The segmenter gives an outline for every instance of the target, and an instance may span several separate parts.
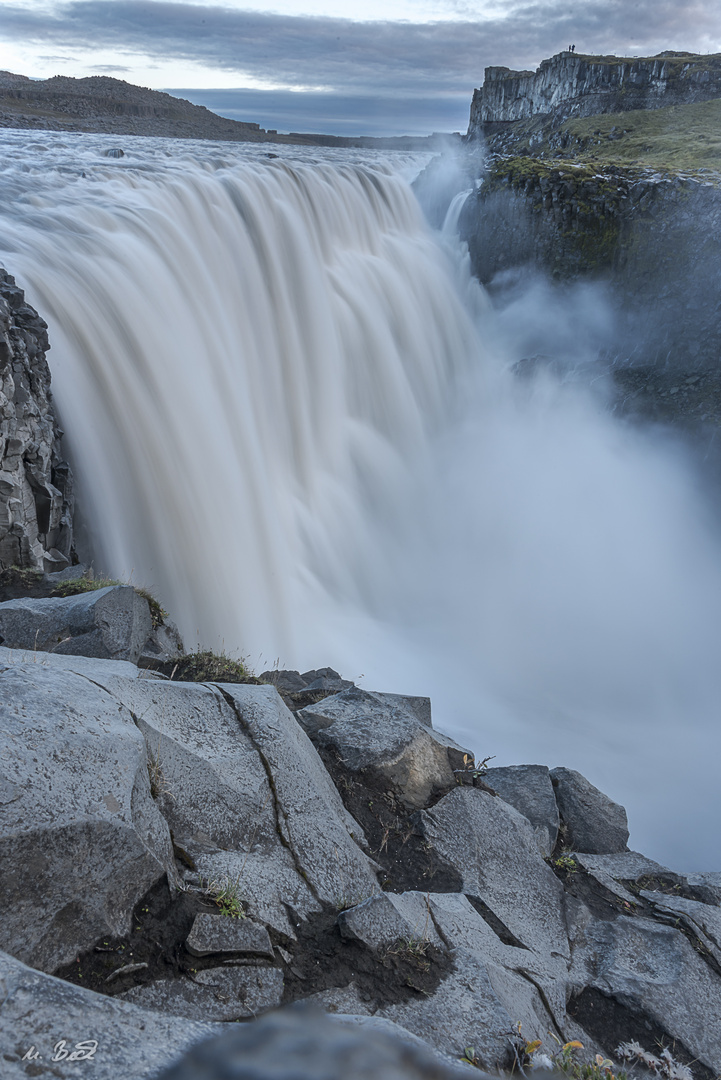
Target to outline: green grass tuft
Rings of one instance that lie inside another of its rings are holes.
[[[247,683],[260,684],[260,680],[256,678],[247,666],[244,659],[234,659],[223,653],[218,654],[211,651],[198,649],[194,652],[184,655],[175,665],[172,677],[176,681],[235,683]]]

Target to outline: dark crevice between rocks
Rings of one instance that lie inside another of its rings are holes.
[[[302,865],[291,843],[283,828],[285,814],[279,800],[273,772],[270,764],[254,736],[250,727],[233,697],[220,686],[210,686],[210,688],[218,691],[235,714],[243,732],[249,739],[260,760],[265,772],[271,794],[277,834],[281,844],[290,854],[297,872],[305,882],[315,899],[319,901],[319,896],[307,872]]]
[[[571,998],[567,1007],[568,1014],[612,1057],[617,1046],[623,1042],[636,1041],[647,1051],[655,1054],[667,1047],[676,1060],[692,1068],[694,1080],[715,1080],[715,1073],[702,1063],[678,1040],[669,1035],[661,1026],[645,1013],[634,1011],[614,997],[604,994],[595,988],[587,987],[579,994]]]
[[[541,984],[534,979],[527,971],[521,968],[516,968],[515,971],[523,978],[535,988],[543,1005],[554,1028],[556,1033],[565,1044],[568,1040],[567,1037],[556,1021],[550,1002]]]
[[[501,941],[504,944],[518,948],[527,950],[528,947],[523,944],[495,914],[487,904],[481,899],[470,894],[466,894],[468,900],[474,908]]]
[[[716,906],[716,895],[713,889],[702,886],[693,886],[682,876],[669,872],[662,874],[652,874],[644,875],[634,880],[625,880],[621,883],[630,891],[636,895],[642,890],[657,892],[665,895],[678,897],[710,905]]]
[[[383,1006],[431,995],[454,967],[450,954],[429,943],[420,950],[413,948],[414,943],[399,941],[385,948],[374,950],[359,941],[343,939],[337,924],[338,910],[330,905],[324,904],[321,912],[309,916],[307,921],[296,923],[297,941],[286,945],[293,958],[284,968],[285,986],[283,1000],[285,1004],[334,988],[345,988],[354,982],[361,1000],[367,1002],[373,1011]]]
[[[345,767],[337,751],[331,748],[321,748],[319,753],[348,811],[364,830],[369,846],[369,853],[384,870],[379,878],[382,889],[396,893],[412,890],[428,892],[451,893],[462,892],[463,878],[433,847],[423,835],[417,813],[405,806],[381,780],[352,772]],[[449,788],[435,793],[427,805],[432,805],[445,795]]]
[[[574,870],[559,865],[552,858],[551,866],[567,892],[582,902],[594,916],[604,921],[613,921],[620,916],[634,917],[641,916],[672,927],[684,935],[691,946],[717,976],[721,977],[721,965],[708,948],[702,937],[699,929],[682,913],[661,912],[653,903],[640,896],[642,890],[657,892],[670,896],[680,897],[715,906],[714,890],[689,885],[685,878],[672,873],[657,875],[645,875],[633,880],[625,879],[618,882],[636,898],[633,903],[623,899],[602,884],[592,875],[578,867]]]
[[[577,865],[577,869],[572,869],[561,866],[552,858],[550,864],[556,876],[562,883],[566,891],[584,904],[592,914],[603,921],[613,921],[623,914],[630,915],[635,913],[634,908]]]
[[[218,909],[210,899],[194,892],[173,892],[164,877],[145,894],[133,911],[130,933],[123,937],[103,936],[73,961],[57,969],[53,975],[64,980],[105,995],[115,996],[137,986],[144,985],[159,979],[192,978],[197,971],[221,966],[227,960],[267,967],[261,958],[254,959],[247,954],[225,953],[200,957],[192,955],[184,945],[197,914],[218,915]],[[136,968],[113,978],[113,973],[125,967]]]
[[[701,929],[696,927],[691,917],[682,912],[661,911],[649,900],[640,896],[642,890],[655,892],[672,897],[680,897],[702,903],[708,904],[709,900],[700,898],[711,896],[710,904],[716,907],[713,891],[700,887],[690,886],[686,879],[672,873],[661,875],[646,875],[634,880],[624,880],[622,884],[637,897],[637,912],[665,925],[669,925],[684,935],[691,946],[717,976],[721,978],[721,965],[704,942]]]

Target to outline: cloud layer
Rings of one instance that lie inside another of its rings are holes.
[[[346,19],[285,16],[213,6],[145,0],[76,0],[43,10],[3,3],[2,36],[58,49],[91,50],[101,47],[154,57],[170,57],[238,74],[240,86],[243,75],[288,87],[311,87],[353,93],[401,90],[406,94],[428,95],[430,80],[436,92],[467,92],[481,82],[485,65],[531,66],[574,41],[579,52],[623,52],[635,45],[634,52],[643,53],[668,48],[715,49],[721,37],[721,9],[693,0],[642,0],[629,6],[625,0],[588,0],[581,6],[558,0],[504,4],[503,11],[483,16],[482,4],[456,3],[452,5],[469,20],[426,23],[390,22],[357,22]]]
[[[624,0],[587,0],[573,7],[567,0],[506,0],[493,6],[486,0],[446,0],[446,8],[456,18],[432,23],[353,21],[349,19],[279,15],[213,5],[143,0],[73,0],[41,8],[3,3],[1,38],[46,52],[69,53],[78,59],[87,54],[86,70],[91,70],[93,52],[100,49],[117,57],[117,67],[107,72],[121,74],[131,58],[146,57],[150,62],[170,59],[187,65],[187,83],[192,86],[197,65],[223,75],[223,86],[236,75],[238,88],[261,83],[275,88],[325,90],[357,102],[366,98],[371,115],[377,111],[371,100],[416,100],[421,111],[430,111],[424,125],[428,131],[445,115],[447,128],[465,126],[472,89],[482,83],[484,66],[495,64],[534,69],[540,60],[575,43],[579,52],[647,55],[667,48],[717,52],[721,42],[721,8],[694,0],[639,0],[631,6]],[[280,130],[290,126],[275,118]]]

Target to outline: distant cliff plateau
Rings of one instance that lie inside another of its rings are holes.
[[[483,87],[474,91],[469,128],[469,136],[493,133],[483,129],[489,124],[503,124],[543,115],[557,124],[569,118],[695,103],[721,96],[721,54],[705,55],[668,51],[648,58],[584,55],[565,51],[543,61],[536,71],[514,71],[504,67],[486,67]]]
[[[281,134],[263,129],[258,123],[236,121],[216,114],[206,108],[163,92],[148,89],[106,76],[97,76],[78,79],[62,76],[39,80],[0,70],[0,128],[43,130],[227,141],[260,142],[379,149],[441,149],[447,140],[461,138],[447,135],[384,137],[363,136],[349,137],[308,133]]]

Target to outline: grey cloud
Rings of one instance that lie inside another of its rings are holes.
[[[348,94],[402,93],[407,96],[435,94],[467,94],[482,81],[483,68],[490,63],[533,68],[544,58],[574,42],[579,52],[627,52],[651,53],[667,48],[709,49],[721,38],[721,8],[694,0],[640,0],[630,6],[625,0],[587,0],[578,6],[564,0],[508,1],[501,15],[483,16],[482,5],[468,0],[449,1],[449,8],[467,16],[467,20],[425,24],[382,22],[355,22],[345,19],[285,16],[152,0],[78,0],[57,5],[52,15],[15,5],[3,5],[3,36],[63,48],[105,48],[202,64],[237,73],[240,86],[245,75],[286,85],[320,86]]]

